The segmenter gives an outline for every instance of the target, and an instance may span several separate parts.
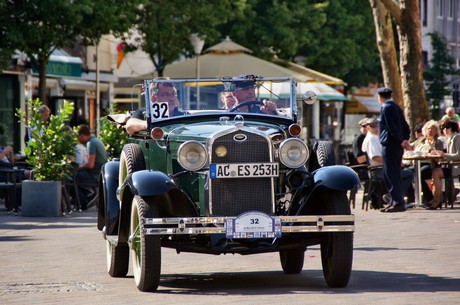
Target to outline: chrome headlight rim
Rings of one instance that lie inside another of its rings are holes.
[[[177,152],[177,160],[180,165],[185,169],[192,172],[197,171],[201,169],[206,165],[208,158],[208,153],[206,147],[201,143],[192,139],[181,144]],[[198,159],[192,161],[190,156],[186,156],[193,152],[197,154],[195,157],[198,157]]]
[[[306,164],[309,156],[309,150],[307,146],[301,139],[295,138],[290,138],[283,141],[280,145],[278,150],[279,154],[279,158],[282,164],[289,168],[295,169],[301,167]],[[295,152],[295,150],[300,150],[299,152]],[[297,154],[298,158],[294,158]]]

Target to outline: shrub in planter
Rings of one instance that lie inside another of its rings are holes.
[[[104,143],[106,151],[107,151],[109,159],[119,158],[124,145],[127,143],[128,135],[123,129],[119,128],[105,117],[100,120],[100,126],[99,139]]]
[[[70,118],[74,108],[73,103],[64,100],[63,104],[60,107],[57,115],[51,115],[48,124],[43,121],[38,110],[42,103],[38,99],[27,101],[26,106],[28,110],[28,116],[20,109],[17,110],[17,114],[21,120],[31,132],[32,138],[25,149],[27,157],[26,162],[32,167],[34,179],[40,181],[64,181],[72,171],[71,161],[75,153],[77,142],[76,133],[67,131],[65,127]]]

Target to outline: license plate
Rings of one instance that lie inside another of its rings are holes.
[[[281,220],[277,217],[271,217],[265,213],[254,211],[250,211],[241,214],[235,218],[226,220],[226,237],[231,239],[244,238],[276,238],[281,237]]]
[[[243,178],[266,177],[275,177],[279,176],[279,163],[243,163],[239,164],[231,163],[222,163],[218,164],[214,163],[210,165],[210,178],[214,179],[217,178]]]

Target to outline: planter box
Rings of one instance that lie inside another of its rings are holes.
[[[40,181],[26,180],[22,182],[22,216],[41,217],[56,217],[61,215],[61,203],[62,195],[61,182],[53,181]]]

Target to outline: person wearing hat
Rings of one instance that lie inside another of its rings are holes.
[[[357,164],[363,164],[367,162],[367,160],[366,153],[362,151],[362,144],[367,134],[367,126],[368,118],[364,118],[359,121],[360,133],[360,134],[356,136],[352,142],[352,144],[353,154],[357,162]]]
[[[367,127],[368,131],[366,137],[363,142],[362,149],[367,155],[369,159],[369,165],[374,167],[379,166],[384,166],[383,151],[383,147],[380,142],[379,135],[379,121],[375,118],[370,118],[367,122]],[[399,166],[397,170],[401,177],[401,187],[402,193],[409,197],[413,197],[413,191],[411,187],[414,177],[414,173],[409,169],[404,169]],[[374,170],[372,175],[374,179],[382,179],[384,176],[384,169]],[[382,200],[388,204],[391,203],[390,199],[391,195],[389,194],[384,194]]]
[[[392,100],[392,89],[385,87],[377,89],[379,103],[382,105],[379,120],[379,139],[382,146],[383,172],[384,181],[390,196],[389,200],[391,204],[387,208],[380,210],[383,212],[404,212],[406,209],[403,194],[404,194],[402,184],[401,167],[402,157],[405,149],[410,150],[413,148],[408,142],[410,135],[410,129],[405,119],[404,114],[399,105]]]
[[[242,75],[235,78],[237,81],[235,82],[236,88],[234,95],[237,100],[237,105],[245,102],[256,101],[256,87],[255,76],[251,75]],[[242,112],[261,113],[276,115],[278,114],[276,110],[277,106],[273,101],[263,100],[263,105],[256,105],[248,109],[248,107],[241,107],[235,109]]]

